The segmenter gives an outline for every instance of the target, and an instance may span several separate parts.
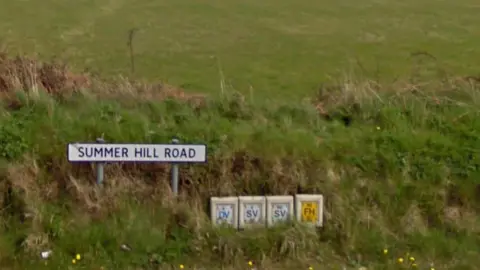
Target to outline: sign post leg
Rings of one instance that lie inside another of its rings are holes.
[[[171,180],[171,188],[174,195],[175,196],[179,195],[178,194],[179,176],[179,168],[177,163],[173,163],[172,165]],[[173,139],[172,140],[172,144],[178,144],[179,142],[179,140],[175,138]]]
[[[97,172],[96,174],[97,186],[98,184],[101,188],[103,186],[104,174],[104,163],[102,162],[98,162],[96,168]],[[96,142],[101,144],[105,142],[103,138],[98,138],[97,137]]]

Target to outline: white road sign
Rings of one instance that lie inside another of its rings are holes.
[[[71,162],[172,162],[176,163],[187,162],[191,162],[202,163],[207,161],[206,145],[192,144],[106,144],[84,143],[72,143],[68,145],[68,160]]]

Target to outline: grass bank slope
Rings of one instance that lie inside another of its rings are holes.
[[[252,260],[258,269],[355,269],[362,266],[372,269],[404,269],[414,267],[408,257],[413,256],[418,269],[429,269],[433,263],[436,269],[475,269],[480,263],[480,154],[479,86],[475,82],[444,77],[442,81],[385,85],[365,80],[347,80],[335,87],[323,87],[315,96],[298,103],[258,100],[235,93],[213,98],[206,96],[191,98],[165,86],[150,86],[125,80],[112,84],[89,81],[87,90],[81,88],[58,69],[45,67],[43,74],[26,76],[39,79],[33,82],[4,64],[2,100],[0,115],[0,204],[0,264],[2,269],[178,269],[181,263],[188,269],[250,269],[246,262]],[[322,193],[326,199],[325,227],[320,230],[311,230],[298,225],[240,232],[210,228],[206,209],[209,196],[287,194]],[[166,143],[175,135],[184,142],[208,144],[209,164],[181,166],[181,193],[179,201],[173,201],[169,188],[168,164],[108,164],[106,168],[106,187],[101,191],[94,186],[93,166],[67,163],[65,144],[78,141],[93,141],[100,135],[110,142]],[[39,252],[52,249],[54,254],[47,260],[41,260]],[[78,252],[83,258],[74,265],[71,260]],[[122,244],[131,247],[131,251],[122,251]],[[25,82],[30,82],[30,89],[24,92]],[[396,262],[399,257],[406,259],[403,263]]]

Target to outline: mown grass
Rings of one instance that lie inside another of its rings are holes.
[[[130,74],[130,62],[127,40],[129,29],[138,28],[133,42],[136,55],[136,76],[165,81],[191,91],[215,94],[221,92],[221,83],[245,94],[254,92],[257,98],[273,97],[285,100],[300,99],[314,91],[320,82],[337,78],[349,69],[378,80],[391,81],[398,77],[405,78],[419,71],[413,67],[421,60],[411,55],[420,52],[425,52],[437,58],[423,57],[422,61],[431,67],[439,66],[456,75],[479,75],[477,61],[480,57],[477,49],[480,45],[478,4],[476,0],[441,1],[433,0],[416,1],[376,0],[352,1],[266,0],[262,1],[240,0],[187,1],[109,0],[65,2],[56,0],[44,1],[14,1],[2,0],[0,14],[0,43],[13,53],[28,54],[36,53],[44,59],[55,56],[63,59],[78,68],[86,68],[104,75]],[[425,76],[436,77],[436,69],[423,70],[423,65],[420,70]]]
[[[446,78],[443,82],[432,82],[428,84],[380,85],[370,81],[346,81],[326,95],[322,93],[301,103],[251,99],[234,92],[193,104],[173,99],[161,102],[151,98],[145,99],[133,84],[117,85],[117,96],[101,97],[106,89],[98,86],[83,92],[48,95],[41,92],[13,92],[2,99],[4,105],[0,115],[0,134],[2,223],[0,235],[0,264],[3,269],[118,269],[177,269],[181,263],[188,269],[249,269],[247,262],[251,259],[261,269],[346,269],[397,269],[412,268],[407,257],[414,256],[419,269],[429,269],[432,262],[436,269],[473,269],[479,264],[480,228],[479,138],[480,133],[478,84]],[[320,230],[307,229],[299,225],[239,232],[211,228],[206,210],[209,196],[287,194],[322,193],[326,199],[325,227]],[[103,191],[95,188],[93,170],[90,165],[69,164],[66,159],[66,143],[94,141],[100,135],[110,142],[166,143],[175,135],[184,142],[208,144],[208,165],[181,166],[181,194],[178,200],[172,198],[169,188],[169,166],[162,164],[108,164],[106,171],[106,186]],[[39,251],[53,249],[53,256],[46,261],[39,258]],[[77,252],[84,258],[73,266],[71,260]],[[121,251],[122,244],[130,245],[131,251]],[[328,112],[329,117],[319,114],[319,109]],[[402,265],[396,261],[398,257],[406,258]],[[345,117],[352,120],[347,127],[344,122]]]

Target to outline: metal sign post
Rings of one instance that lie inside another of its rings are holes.
[[[171,178],[171,188],[174,195],[177,196],[178,194],[179,176],[179,166],[177,163],[173,163],[172,165]],[[179,140],[175,138],[173,139],[172,140],[172,144],[178,144],[179,142]]]
[[[103,162],[98,162],[96,165],[96,171],[97,169],[96,178],[97,185],[100,185],[98,186],[103,187],[104,173],[104,167],[105,163]],[[105,143],[104,139],[102,138],[97,138],[96,141],[97,143],[101,144]]]

